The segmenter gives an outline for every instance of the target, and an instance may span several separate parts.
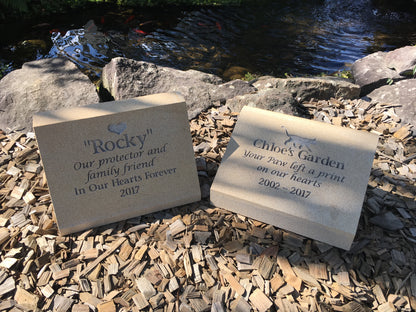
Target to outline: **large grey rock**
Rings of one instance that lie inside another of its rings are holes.
[[[253,94],[248,94],[240,96],[235,97],[226,101],[226,105],[234,112],[240,112],[243,107],[246,106],[255,107],[272,111],[275,111],[287,114],[294,115],[299,115],[297,107],[297,101],[290,93],[286,92],[282,92],[279,90],[274,88],[272,89],[266,89],[260,90]]]
[[[396,81],[408,78],[416,64],[416,46],[407,46],[388,52],[376,52],[354,62],[352,68],[352,72],[356,84],[360,86],[362,90],[361,95],[363,96],[369,93],[375,89],[384,85],[386,85],[389,79]]]
[[[320,100],[328,100],[332,98],[354,99],[359,97],[360,91],[360,87],[344,79],[330,77],[324,78],[288,78],[290,79],[275,78],[268,76],[263,76],[253,83],[253,86],[257,88],[258,92],[236,97],[227,101],[227,105],[234,111],[240,111],[243,106],[246,105],[284,113],[297,115],[299,112],[299,104],[305,101],[311,100],[312,98]]]
[[[100,102],[94,85],[73,63],[64,58],[51,58],[25,63],[21,68],[10,73],[0,80],[0,109],[2,112],[0,115],[0,129],[6,130],[18,130],[23,129],[28,130],[32,130],[32,118],[34,114],[40,111],[51,110],[66,107],[78,106]]]
[[[385,85],[373,91],[367,95],[373,102],[387,103],[392,104],[400,104],[401,106],[395,108],[396,113],[404,122],[409,123],[416,126],[416,79],[405,79],[397,82],[391,85]]]
[[[103,85],[116,100],[124,99],[151,94],[167,92],[178,92],[182,94],[186,100],[189,118],[193,118],[201,112],[211,106],[214,101],[224,101],[231,97],[256,90],[246,82],[242,81],[223,84],[221,78],[214,75],[192,70],[183,71],[167,67],[158,66],[152,63],[137,61],[125,58],[118,57],[113,59],[104,67],[102,75]]]
[[[248,83],[248,82],[237,79],[238,80],[233,80],[226,83],[221,84],[212,88],[210,92],[211,99],[213,102],[217,101],[224,102],[228,99],[234,98],[236,96],[244,94],[248,94],[256,91],[256,88]]]

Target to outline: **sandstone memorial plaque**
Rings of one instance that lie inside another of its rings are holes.
[[[60,232],[66,234],[118,221],[200,200],[200,190],[184,98],[176,94],[165,93],[126,100],[101,103],[85,106],[39,113],[35,115],[33,123],[51,195]]]
[[[211,201],[213,205],[230,210],[302,235],[348,250],[352,244],[358,224],[374,155],[379,136],[368,132],[339,127],[325,123],[245,106],[241,112],[211,189]]]

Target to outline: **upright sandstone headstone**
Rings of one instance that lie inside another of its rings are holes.
[[[133,99],[95,104],[87,106],[65,109],[40,113],[34,116],[34,127],[51,194],[60,233],[66,234],[199,200],[200,192],[185,102],[181,96],[167,93],[141,97]]]
[[[211,189],[211,202],[215,205],[344,249],[349,249],[355,236],[374,155],[379,136],[363,131],[359,131],[246,106],[242,110]]]

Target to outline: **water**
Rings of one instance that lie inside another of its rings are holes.
[[[196,69],[230,78],[233,69],[240,74],[248,71],[254,74],[282,76],[286,73],[294,75],[310,75],[334,72],[345,69],[356,60],[376,51],[385,51],[411,44],[416,44],[416,12],[377,8],[370,0],[328,0],[323,1],[270,1],[267,5],[252,7],[226,7],[185,9],[173,8],[118,11],[109,7],[96,7],[71,16],[59,17],[47,24],[9,26],[5,32],[0,24],[0,75],[20,67],[23,62],[48,57],[65,56],[74,62],[95,81],[99,78],[102,67],[114,57],[119,56],[148,61],[181,69]]]

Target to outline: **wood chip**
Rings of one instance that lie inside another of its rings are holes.
[[[84,304],[74,304],[72,307],[72,308],[71,312],[89,312],[90,310],[88,306]]]
[[[276,266],[275,262],[270,259],[270,258],[266,256],[262,256],[259,265],[259,272],[262,276],[262,277],[269,280],[274,273],[276,268]]]
[[[70,270],[68,269],[64,269],[66,270],[61,270],[54,272],[52,276],[54,280],[58,280],[68,277],[70,273]]]
[[[411,133],[407,126],[403,126],[393,134],[394,137],[400,140],[402,140],[409,136]]]
[[[53,303],[53,311],[62,312],[64,312],[69,311],[74,301],[74,300],[65,297],[60,295],[56,295],[54,298]]]
[[[186,229],[186,226],[181,219],[177,219],[174,223],[172,223],[169,227],[171,231],[172,236],[174,237],[178,234],[182,232]]]
[[[249,299],[253,305],[259,312],[268,311],[268,310],[273,304],[273,303],[260,289],[256,289],[250,296]]]
[[[0,230],[0,245],[1,245],[5,242],[10,238],[10,234],[8,229],[3,227],[1,227]]]
[[[416,306],[416,275],[413,271],[416,250],[412,247],[416,242],[416,148],[415,127],[399,121],[390,103],[372,103],[357,99],[309,100],[304,108],[312,118],[346,127],[380,134],[379,141],[354,243],[350,251],[345,251],[216,207],[211,207],[205,200],[65,236],[59,235],[45,173],[42,167],[34,134],[0,132],[1,149],[0,162],[0,310],[18,311],[22,310],[89,311],[139,310],[160,311],[263,311],[267,310],[290,311],[365,311],[369,309],[380,311],[409,311]],[[190,124],[202,191],[208,191],[225,151],[238,114],[234,114],[225,106],[217,106],[199,114]]]
[[[148,246],[146,245],[142,245],[144,246],[141,246],[139,250],[138,250],[134,256],[135,259],[140,261],[146,253],[148,249]]]
[[[232,309],[232,311],[245,312],[250,312],[252,309],[251,305],[242,297],[238,297]]]
[[[133,247],[131,247],[130,243],[126,240],[121,246],[119,254],[119,258],[120,256],[121,260],[126,261],[129,257],[131,254],[133,250]]]
[[[204,259],[203,251],[202,250],[201,245],[192,245],[191,247],[192,257],[195,263],[197,263],[203,261]]]
[[[281,287],[286,283],[284,279],[279,274],[275,274],[273,278],[270,281],[271,287],[273,291],[274,292],[278,291],[280,287]]]
[[[302,279],[301,279],[294,275],[288,275],[290,276],[286,276],[286,282],[290,285],[294,287],[297,291],[301,291],[300,290],[302,286]]]
[[[230,274],[225,274],[224,276],[227,281],[230,285],[230,286],[235,292],[241,296],[243,296],[245,292],[245,288],[239,283],[235,277]]]
[[[378,306],[378,311],[381,312],[395,312],[397,311],[393,304],[394,303],[389,302],[385,302],[387,303],[384,303]]]
[[[30,310],[35,310],[39,301],[39,297],[34,294],[32,294],[27,291],[18,285],[17,288],[16,292],[14,296],[14,300],[21,306]]]
[[[116,307],[113,301],[112,300],[110,301],[101,303],[97,305],[97,308],[98,312],[116,312]]]
[[[9,269],[15,265],[17,263],[18,259],[16,258],[6,258],[1,262],[0,263],[0,267],[4,268]]]
[[[54,291],[52,287],[49,284],[47,285],[46,286],[41,288],[41,291],[43,295],[47,298],[50,298],[54,293]]]
[[[156,294],[156,291],[152,284],[145,278],[139,278],[136,280],[136,284],[138,288],[143,295],[147,300],[149,299]]]
[[[311,276],[307,270],[299,267],[296,267],[293,269],[297,277],[298,277],[304,282],[311,285],[319,288],[320,286],[320,284],[312,275]],[[297,289],[293,284],[291,285],[293,286]]]
[[[278,257],[277,258],[277,262],[280,268],[283,272],[284,275],[289,276],[295,276],[295,274],[291,266],[286,258],[280,256]]]
[[[186,275],[188,278],[192,276],[193,275],[193,271],[190,259],[189,254],[187,250],[184,250],[183,259],[184,267]]]
[[[87,274],[92,270],[102,261],[111,254],[122,244],[123,244],[126,239],[127,238],[122,237],[120,238],[112,244],[111,248],[109,249],[91,263],[83,270],[80,272],[79,276],[81,277]]]
[[[210,304],[209,306],[204,300],[196,298],[192,298],[190,299],[189,300],[191,305],[196,312],[207,312],[211,310]]]
[[[14,290],[16,287],[14,278],[11,276],[6,279],[0,284],[0,297],[5,294],[9,293],[9,292]]]
[[[92,306],[96,308],[98,307],[98,305],[102,303],[102,300],[99,299],[95,296],[90,293],[81,292],[79,295],[81,302],[85,303]]]
[[[328,278],[328,274],[327,267],[325,263],[310,263],[309,265],[308,263],[309,271],[309,272],[314,278],[319,279],[327,280]]]

